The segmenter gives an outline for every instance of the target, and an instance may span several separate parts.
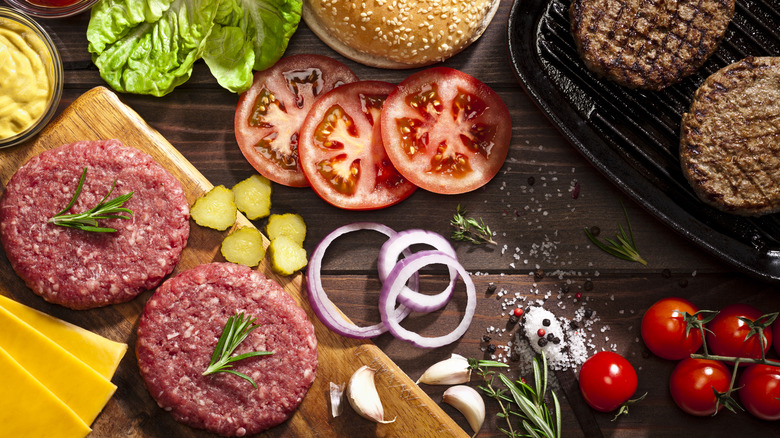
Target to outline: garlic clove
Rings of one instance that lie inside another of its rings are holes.
[[[333,382],[330,382],[330,389],[329,393],[330,395],[331,413],[334,418],[339,416],[343,411],[343,394],[346,386],[344,383],[340,384],[337,384]]]
[[[431,385],[452,385],[470,382],[471,370],[467,358],[457,354],[453,354],[450,358],[436,363],[429,367],[418,380],[416,383],[423,383]]]
[[[448,388],[444,393],[442,401],[451,405],[464,415],[467,421],[473,430],[475,434],[480,430],[485,418],[485,406],[483,398],[476,390],[471,387],[463,385],[459,385]]]
[[[347,390],[347,397],[350,404],[357,413],[368,420],[384,424],[394,422],[396,418],[392,420],[384,420],[384,411],[375,385],[374,378],[376,371],[364,365],[353,373],[348,383]]]

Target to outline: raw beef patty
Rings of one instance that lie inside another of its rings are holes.
[[[303,309],[274,281],[245,266],[227,263],[209,263],[192,268],[163,283],[147,303],[139,322],[136,350],[140,372],[153,398],[179,422],[226,436],[242,436],[255,434],[285,421],[298,407],[315,378],[317,363],[317,342],[312,325]],[[257,351],[271,351],[272,355],[253,357],[234,362],[234,370],[252,377],[257,385],[256,390],[248,381],[229,373],[219,373],[203,376],[228,318],[239,312],[255,317],[258,325],[236,350],[235,354]]]
[[[11,178],[0,201],[0,239],[13,268],[33,291],[48,301],[74,309],[88,309],[127,301],[144,291],[155,287],[175,268],[189,235],[189,206],[180,183],[150,156],[136,149],[124,146],[117,140],[75,142],[44,152],[28,161]],[[107,193],[116,178],[116,186],[110,198],[131,192],[135,194],[123,205],[133,211],[131,219],[112,219],[99,221],[99,225],[116,229],[114,233],[91,232],[50,224],[49,219],[66,207],[76,191],[79,179],[86,166],[87,173],[81,194],[69,213],[82,213],[96,206]]]

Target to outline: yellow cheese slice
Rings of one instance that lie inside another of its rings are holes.
[[[111,382],[61,347],[3,308],[0,308],[0,346],[19,364],[70,408],[87,424],[91,424],[117,389]]]
[[[4,350],[0,347],[0,426],[0,436],[5,437],[54,438],[83,438],[91,432],[89,426],[82,420],[66,405],[54,395],[23,368]]]
[[[111,379],[127,349],[127,345],[107,339],[97,334],[19,303],[10,298],[0,295],[0,307],[4,308],[65,349],[107,379]]]

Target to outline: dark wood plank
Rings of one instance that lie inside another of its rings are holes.
[[[551,293],[544,306],[564,316],[578,305],[566,294],[559,300],[556,293],[565,286],[574,294],[579,290],[600,319],[599,328],[609,325],[609,330],[593,334],[597,349],[613,347],[631,361],[639,373],[639,393],[648,392],[646,400],[631,409],[631,414],[612,423],[610,414],[592,413],[605,437],[682,436],[694,429],[703,436],[734,436],[749,431],[770,436],[775,432],[773,424],[755,420],[746,414],[723,413],[713,418],[694,418],[676,408],[668,392],[668,378],[674,364],[651,356],[640,341],[639,324],[643,311],[662,296],[684,296],[703,308],[716,309],[732,302],[748,302],[767,312],[780,310],[780,299],[775,286],[742,275],[684,239],[627,198],[584,160],[543,116],[515,80],[506,53],[506,19],[512,1],[504,0],[492,24],[477,43],[444,64],[470,73],[495,89],[509,106],[514,126],[510,156],[499,175],[483,188],[465,195],[443,196],[419,191],[398,206],[374,212],[347,212],[331,207],[309,190],[274,186],[273,212],[299,212],[308,223],[308,236],[304,246],[309,251],[336,226],[360,220],[381,222],[397,229],[424,228],[445,235],[450,233],[449,219],[460,203],[475,217],[482,217],[497,234],[498,247],[455,244],[459,259],[472,274],[479,292],[478,311],[467,334],[455,344],[431,351],[416,349],[385,334],[375,343],[415,381],[427,366],[456,352],[468,356],[484,357],[482,339],[489,327],[507,327],[501,299],[484,292],[489,281],[530,301]],[[237,149],[232,126],[237,97],[221,89],[200,61],[190,81],[164,98],[129,95],[119,97],[156,129],[212,183],[230,186],[255,172]],[[378,321],[375,258],[382,239],[367,233],[335,241],[324,263],[324,280],[332,299],[355,321],[364,325]],[[62,108],[92,87],[104,84],[88,53],[85,32],[89,17],[85,14],[62,20],[42,21],[52,34],[65,61],[66,79]],[[584,236],[583,227],[599,226],[602,236],[614,237],[619,222],[625,224],[621,200],[626,206],[640,251],[649,263],[647,267],[613,258],[594,248]],[[397,83],[412,72],[374,69],[344,59],[319,41],[302,23],[287,53],[323,53],[343,61],[362,78]],[[456,326],[463,301],[457,299],[444,310],[428,316],[414,316],[404,325],[434,336]],[[130,435],[148,436],[154,423],[172,421],[164,412],[156,412],[114,429]],[[585,436],[571,404],[576,402],[562,397],[564,436]],[[479,436],[499,437],[496,405],[488,400],[489,416]],[[120,392],[143,393],[144,389],[125,385],[134,378],[127,374],[119,376]],[[519,377],[530,357],[524,357],[509,370],[512,377]],[[468,431],[462,416],[446,404],[441,407]],[[437,403],[445,388],[422,386]],[[435,270],[424,278],[433,287],[444,282]],[[106,321],[79,320],[89,327],[101,327]],[[493,336],[493,343],[505,345],[510,335]],[[580,195],[574,200],[569,192],[578,183]],[[537,268],[546,272],[543,279],[533,279]],[[110,321],[123,320],[119,309]],[[593,290],[585,290],[589,281]]]

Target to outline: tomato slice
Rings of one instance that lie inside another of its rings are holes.
[[[385,99],[396,87],[392,84],[376,81],[360,81],[339,87],[322,96],[312,107],[301,128],[299,150],[301,166],[312,187],[324,200],[337,207],[353,210],[366,210],[383,208],[395,204],[408,197],[417,188],[395,169],[385,151],[380,132],[380,116]]]
[[[482,186],[496,175],[506,159],[511,139],[511,120],[509,112],[503,101],[491,88],[468,74],[447,67],[436,67],[415,73],[402,82],[387,99],[381,118],[383,139],[389,157],[400,173],[419,187],[436,193],[453,194],[468,192]]]
[[[244,156],[259,173],[273,181],[287,186],[305,187],[308,183],[300,168],[298,153],[299,131],[305,117],[317,98],[339,85],[357,81],[357,76],[345,65],[334,59],[322,55],[302,54],[283,58],[269,69],[255,73],[252,87],[240,96],[235,115],[234,128],[237,142]]]

